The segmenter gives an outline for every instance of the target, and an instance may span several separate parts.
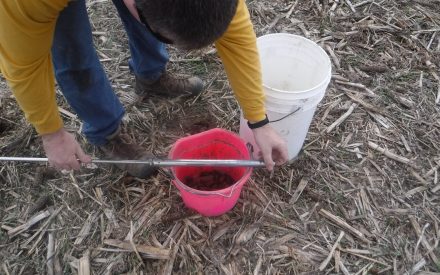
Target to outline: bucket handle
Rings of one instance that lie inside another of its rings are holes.
[[[296,113],[300,110],[301,110],[302,107],[301,106],[299,107],[295,110],[288,114],[276,120],[268,121],[271,123],[278,122]]]

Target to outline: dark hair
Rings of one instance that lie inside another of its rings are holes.
[[[201,48],[210,44],[223,35],[235,14],[239,0],[136,0],[136,6],[150,26],[157,32],[172,37],[168,37],[178,44],[182,44],[185,48],[192,49],[196,49]]]

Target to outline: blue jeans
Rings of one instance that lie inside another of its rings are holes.
[[[83,133],[90,143],[96,145],[102,145],[107,142],[106,137],[115,132],[118,128],[125,111],[122,105],[112,89],[109,81],[100,63],[94,47],[91,28],[84,0],[70,1],[68,5],[60,14],[57,21],[52,49],[52,56],[57,82],[64,96],[69,104],[83,122]],[[143,78],[152,79],[158,78],[165,68],[168,58],[165,46],[160,42],[139,22],[129,12],[122,0],[113,0],[128,35],[131,58],[129,62],[130,69],[134,74]]]

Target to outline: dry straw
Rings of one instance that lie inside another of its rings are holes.
[[[7,163],[0,167],[0,272],[7,274],[47,273],[52,274],[235,274],[364,274],[439,274],[440,210],[440,113],[439,109],[440,89],[439,73],[440,59],[440,2],[436,0],[389,1],[367,0],[247,1],[258,35],[273,32],[287,32],[302,35],[315,41],[325,49],[333,61],[333,78],[327,94],[317,111],[300,158],[291,164],[280,168],[271,176],[263,171],[256,172],[245,187],[238,205],[228,214],[215,218],[204,218],[184,208],[166,170],[147,180],[131,178],[108,166],[62,175],[37,164]],[[238,130],[239,110],[231,92],[220,62],[213,48],[196,52],[179,52],[171,48],[169,70],[180,73],[193,73],[203,77],[207,84],[206,91],[196,98],[159,99],[151,97],[141,104],[135,104],[137,98],[133,92],[133,78],[128,69],[129,52],[124,32],[111,1],[87,1],[98,54],[118,95],[128,110],[124,120],[128,134],[138,143],[160,156],[166,156],[173,142],[182,136],[215,127]],[[42,157],[43,151],[37,136],[25,120],[2,79],[0,85],[0,155]],[[66,128],[76,134],[82,124],[58,93]],[[77,134],[87,152],[97,157],[99,153]]]

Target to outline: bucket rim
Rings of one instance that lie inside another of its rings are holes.
[[[285,37],[299,39],[304,41],[318,48],[318,49],[326,58],[327,62],[326,62],[329,69],[329,76],[321,81],[316,85],[306,90],[298,91],[286,91],[271,87],[263,82],[262,86],[273,91],[278,92],[284,94],[291,94],[292,92],[299,95],[302,94],[306,94],[321,87],[327,86],[331,80],[332,74],[332,69],[331,62],[330,58],[323,48],[313,41],[309,39],[302,36],[288,33],[274,33],[270,34],[263,35],[257,38],[257,44],[265,39],[272,37]]]
[[[227,198],[231,197],[234,192],[236,188],[244,179],[249,177],[253,169],[249,167],[248,167],[244,173],[242,177],[229,187],[223,189],[212,191],[205,191],[192,188],[183,183],[181,180],[176,177],[173,168],[172,171],[173,177],[173,181],[175,182],[186,191],[192,194],[206,196],[218,196],[227,197]],[[228,195],[222,194],[221,191],[229,189],[230,188],[231,189]]]

